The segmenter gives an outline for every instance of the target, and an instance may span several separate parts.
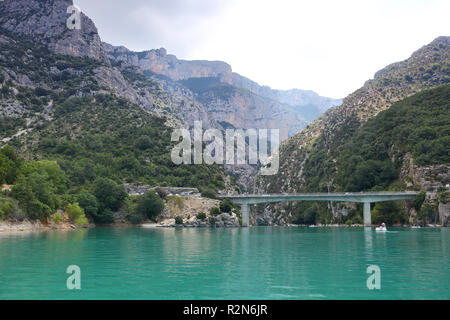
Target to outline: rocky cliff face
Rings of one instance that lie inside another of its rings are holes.
[[[0,2],[0,38],[3,43],[15,46],[17,50],[23,50],[26,46],[19,46],[18,40],[30,41],[29,46],[33,45],[37,47],[44,45],[48,49],[57,54],[92,58],[98,62],[92,72],[92,79],[101,90],[95,90],[86,82],[86,91],[96,92],[107,91],[113,91],[119,96],[139,105],[146,110],[168,118],[168,124],[173,126],[190,125],[195,121],[203,121],[206,126],[219,127],[201,104],[194,100],[193,96],[179,91],[169,92],[163,80],[145,83],[125,78],[121,70],[111,66],[109,58],[104,48],[94,23],[81,12],[80,18],[81,22],[80,29],[69,29],[66,24],[71,14],[66,12],[73,4],[73,0],[47,0],[43,1],[31,0],[7,0]],[[8,68],[3,71],[5,79],[32,88],[39,86],[47,88],[51,85],[32,71],[25,73],[21,70],[15,70]],[[87,76],[86,71],[69,68],[63,68],[55,65],[42,68],[42,72],[57,77],[62,75],[76,77]],[[30,50],[29,57],[24,52],[20,64],[39,63],[34,61]],[[19,65],[19,61],[11,61],[11,51],[6,51],[4,57],[6,63]],[[14,110],[26,109],[16,101],[11,101],[7,104]],[[2,113],[7,110],[6,105]]]
[[[81,30],[71,30],[67,28],[67,21],[71,14],[67,12],[68,7],[73,5],[73,0],[5,0],[0,2],[0,27],[16,35],[22,35],[31,36],[39,39],[46,43],[49,49],[55,53],[69,55],[94,58],[108,64],[108,59],[106,54],[103,49],[101,41],[94,23],[85,15],[81,13]]]
[[[336,99],[320,96],[316,93],[310,90],[290,89],[292,90],[276,90],[266,86],[261,86],[257,83],[236,73],[233,73],[233,85],[246,89],[258,95],[281,103],[296,108],[300,112],[304,112],[307,107],[316,109],[319,114],[323,113],[331,107],[340,105],[342,103],[342,99]]]
[[[216,77],[221,79],[222,82],[231,84],[232,80],[232,73],[231,66],[224,62],[218,61],[208,61],[204,60],[190,61],[178,59],[173,55],[168,55],[166,49],[162,48],[137,53],[133,52],[122,46],[113,46],[104,42],[104,47],[108,53],[109,57],[116,62],[125,62],[131,65],[138,66],[143,70],[166,76],[173,80],[185,80],[191,78]]]
[[[217,121],[227,127],[230,126],[237,128],[272,129],[280,129],[280,140],[285,140],[289,137],[294,135],[307,125],[307,121],[299,112],[295,112],[277,101],[266,98],[247,90],[226,84],[217,82],[209,87],[199,89],[193,88],[196,99],[202,103],[208,111]],[[183,83],[190,87],[189,81],[196,81],[192,79]]]
[[[395,102],[428,88],[432,88],[450,82],[450,37],[439,37],[429,44],[416,51],[410,58],[404,61],[392,64],[377,73],[373,79],[366,82],[364,86],[345,98],[343,104],[329,110],[300,133],[286,141],[280,148],[280,169],[278,175],[258,178],[257,187],[258,192],[307,192],[305,176],[305,163],[310,159],[314,159],[318,166],[326,162],[326,167],[330,168],[329,176],[326,182],[329,191],[334,191],[335,185],[336,167],[334,169],[340,146],[369,119],[375,117],[379,112],[388,108]],[[436,169],[432,168],[416,168],[413,175],[418,183],[425,188],[434,188],[441,184],[436,181],[438,174],[430,171],[448,170],[448,166]]]
[[[446,189],[448,184],[450,181],[450,164],[438,164],[423,166],[425,165],[420,166],[414,163],[414,159],[409,152],[402,157],[402,163],[403,163],[400,174],[401,181],[404,181],[408,188],[414,187],[424,191],[435,192],[441,189]]]
[[[237,128],[259,128],[280,129],[283,140],[295,134],[305,127],[307,123],[318,116],[329,107],[339,104],[341,100],[322,97],[313,92],[295,89],[287,91],[272,90],[268,87],[259,85],[255,82],[232,72],[231,66],[226,63],[218,61],[189,61],[177,59],[174,55],[168,55],[164,48],[141,52],[133,52],[122,46],[117,47],[104,43],[104,47],[113,63],[122,66],[132,66],[137,67],[141,70],[166,77],[173,81],[177,81],[191,91],[194,98],[202,103],[215,120],[228,123]]]

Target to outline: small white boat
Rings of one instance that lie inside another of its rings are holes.
[[[387,232],[387,228],[383,227],[376,227],[376,231],[379,232]]]

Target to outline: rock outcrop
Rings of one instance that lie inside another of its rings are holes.
[[[149,191],[161,192],[167,195],[190,196],[200,196],[200,191],[196,188],[192,188],[170,187],[164,187],[144,185],[125,184],[125,189],[128,194],[134,196],[138,195],[142,195]]]
[[[152,72],[156,74],[163,75],[173,80],[185,80],[191,78],[202,78],[215,77],[219,78],[222,82],[232,84],[232,71],[231,66],[224,62],[218,61],[214,61],[198,60],[192,61],[177,59],[176,55],[167,54],[167,50],[163,48],[150,50],[137,53],[129,50],[121,45],[117,47],[106,43],[102,43],[111,60],[117,63],[125,63],[129,65],[138,66],[143,70]]]
[[[443,226],[448,227],[450,226],[450,202],[446,203],[440,202],[438,206],[439,215],[439,219]]]
[[[414,163],[414,159],[410,153],[408,153],[403,156],[403,165],[401,169],[400,176],[401,180],[405,182],[406,187],[415,187],[421,190],[430,191],[435,192],[446,187],[450,181],[450,164],[440,164],[424,166],[419,166]]]
[[[183,227],[190,228],[188,227],[207,228],[235,228],[240,226],[239,218],[234,213],[230,214],[226,213],[223,213],[214,217],[210,216],[205,219],[199,219],[198,217],[194,216],[187,219],[183,219],[183,224],[177,224],[175,219],[171,219],[165,220],[161,222],[156,226],[163,227]]]
[[[87,57],[99,60],[106,64],[110,63],[104,50],[95,25],[87,16],[81,13],[80,17],[81,21],[81,29],[68,29],[67,22],[72,13],[67,13],[69,7],[73,5],[73,0],[42,1],[36,0],[5,0],[0,2],[0,27],[16,35],[21,35],[30,36],[46,44],[50,50],[58,54]]]

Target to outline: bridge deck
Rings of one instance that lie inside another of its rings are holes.
[[[345,193],[307,193],[285,194],[251,194],[229,195],[219,195],[218,198],[225,199],[230,199],[233,203],[248,204],[296,201],[330,201],[353,202],[361,203],[368,202],[377,202],[395,200],[402,200],[413,199],[417,196],[418,192],[412,191],[407,191],[405,192],[360,192],[353,193],[349,192]]]

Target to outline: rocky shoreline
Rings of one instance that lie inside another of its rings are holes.
[[[0,221],[0,233],[13,233],[18,232],[41,231],[64,230],[74,230],[80,228],[72,224],[64,222],[56,224],[57,223],[51,223],[45,224],[39,221],[32,222],[27,220],[20,222],[16,222]]]
[[[191,217],[187,219],[183,219],[183,223],[176,223],[176,219],[167,219],[153,225],[156,227],[177,227],[196,228],[194,227],[203,228],[235,228],[241,226],[240,221],[238,217],[235,213],[222,213],[216,216],[209,216],[204,219],[200,219],[196,216]],[[141,226],[146,227],[146,223]]]
[[[177,224],[174,219],[167,219],[158,223],[144,223],[140,225],[135,225],[128,223],[118,223],[107,225],[102,225],[102,227],[121,228],[139,227],[142,228],[237,228],[241,227],[239,218],[234,214],[223,213],[215,217],[209,217],[205,219],[198,219],[194,217],[185,221],[181,224]],[[36,222],[25,221],[21,222],[12,222],[0,221],[0,234],[6,234],[28,232],[57,231],[67,231],[88,228],[93,228],[97,226],[90,224],[89,226],[79,227],[69,223],[62,223],[58,224],[54,223],[45,224],[38,221]],[[324,227],[344,227],[346,228],[361,227],[365,226],[357,224],[355,225],[337,224],[321,225],[305,225],[287,224],[281,227],[307,227],[311,228]],[[435,225],[429,224],[420,228],[440,228],[444,226],[440,225]],[[393,227],[401,227],[408,228],[415,227],[412,225],[394,225]],[[279,227],[281,226],[270,226],[273,227]]]

